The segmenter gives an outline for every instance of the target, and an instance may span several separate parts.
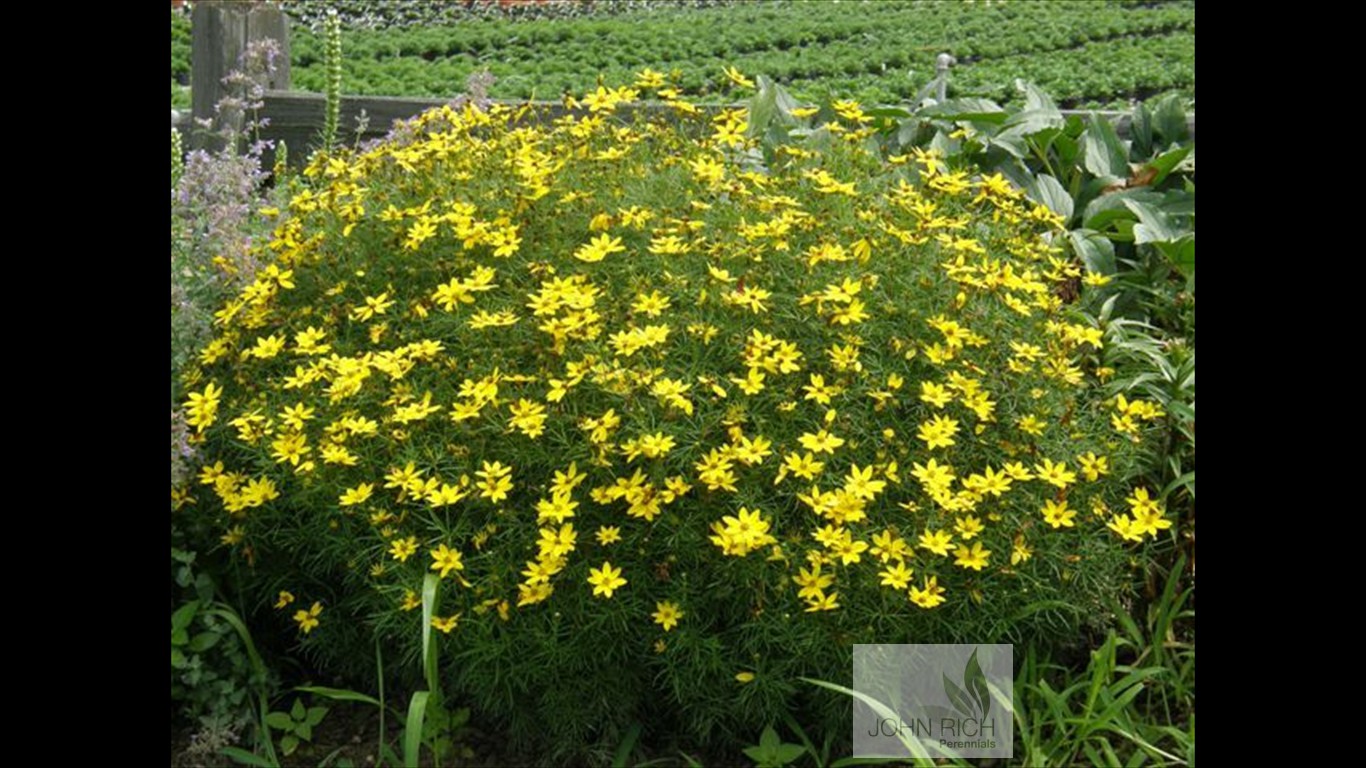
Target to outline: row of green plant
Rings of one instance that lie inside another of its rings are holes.
[[[334,9],[340,13],[346,26],[357,28],[387,28],[475,22],[488,19],[507,20],[563,19],[608,16],[684,8],[704,8],[728,5],[746,0],[463,0],[457,2],[414,2],[410,0],[289,0],[290,12],[299,22],[316,31],[320,30],[328,11]]]
[[[346,27],[346,78],[349,93],[450,97],[473,71],[488,69],[498,78],[490,94],[496,98],[555,98],[582,86],[583,72],[596,72],[607,85],[626,85],[643,66],[673,72],[680,88],[721,100],[743,96],[720,72],[727,64],[765,73],[803,97],[826,98],[835,94],[877,104],[905,100],[933,77],[935,55],[947,51],[958,58],[950,93],[1010,99],[1015,76],[1041,83],[1067,105],[1088,107],[1127,104],[1129,98],[1171,91],[1194,98],[1194,4],[1178,3],[1139,7],[1113,2],[964,4],[960,3],[816,3],[764,2],[703,8],[656,6],[619,16],[521,21],[500,18],[446,25]],[[320,68],[324,47],[319,34],[299,25],[293,40],[294,83],[299,89],[321,91],[326,75]],[[172,46],[172,80],[188,73],[188,48]],[[173,41],[185,36],[186,16],[172,12]]]

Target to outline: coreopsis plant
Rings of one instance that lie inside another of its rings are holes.
[[[1101,395],[1103,331],[1069,309],[1081,269],[1052,242],[1061,222],[999,177],[971,177],[934,154],[875,155],[861,106],[841,101],[805,143],[782,146],[760,165],[743,109],[707,116],[662,83],[648,80],[670,113],[627,117],[617,108],[639,92],[598,88],[556,120],[505,106],[434,109],[370,150],[317,157],[260,251],[270,263],[216,314],[216,334],[188,376],[187,425],[206,458],[191,513],[210,517],[243,561],[244,587],[266,603],[286,588],[310,609],[280,620],[324,665],[364,671],[377,634],[393,656],[418,656],[423,575],[439,575],[448,691],[530,732],[582,745],[605,723],[668,719],[700,739],[755,731],[793,706],[796,676],[844,677],[852,642],[989,641],[1067,637],[1101,614],[1123,582],[1131,547],[1169,526],[1160,504],[1124,481],[1158,407]],[[839,728],[848,710],[824,707]]]

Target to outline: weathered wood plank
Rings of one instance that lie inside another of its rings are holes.
[[[196,119],[214,119],[216,106],[226,94],[223,78],[238,67],[243,53],[252,41],[274,38],[280,46],[280,54],[276,60],[276,71],[265,85],[273,89],[288,90],[291,84],[288,19],[279,7],[269,4],[251,4],[226,0],[203,0],[194,4],[192,23],[191,115]],[[217,146],[212,136],[191,131],[192,146]]]

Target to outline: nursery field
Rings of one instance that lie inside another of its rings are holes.
[[[838,95],[871,103],[893,103],[911,98],[934,77],[935,56],[944,51],[956,57],[949,95],[1013,100],[1012,81],[1019,76],[1043,87],[1064,107],[1123,107],[1138,99],[1171,92],[1194,101],[1194,2],[1151,3],[1084,1],[943,2],[850,0],[826,2],[762,0],[729,4],[599,3],[573,15],[543,9],[514,17],[486,9],[482,14],[458,4],[430,4],[342,3],[345,92],[357,94],[442,97],[457,94],[471,73],[486,69],[493,74],[492,98],[553,98],[594,85],[596,77],[609,86],[629,84],[644,66],[669,73],[685,91],[723,100],[738,97],[734,85],[721,74],[725,65],[768,76],[802,98]],[[302,90],[323,91],[326,79],[319,25],[323,3],[286,3],[296,21],[292,51],[294,86]],[[172,12],[172,100],[189,73],[188,16]]]

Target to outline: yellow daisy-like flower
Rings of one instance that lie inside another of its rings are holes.
[[[679,620],[685,615],[676,603],[669,601],[657,602],[656,610],[652,615],[654,622],[658,624],[667,632],[679,624]]]
[[[447,617],[433,617],[431,620],[431,625],[445,634],[449,634],[457,626],[458,622],[462,615],[460,612]]]
[[[622,578],[622,569],[613,567],[608,561],[604,561],[603,567],[590,569],[590,575],[587,582],[594,587],[593,595],[611,598],[615,591],[628,583],[626,579]]]

